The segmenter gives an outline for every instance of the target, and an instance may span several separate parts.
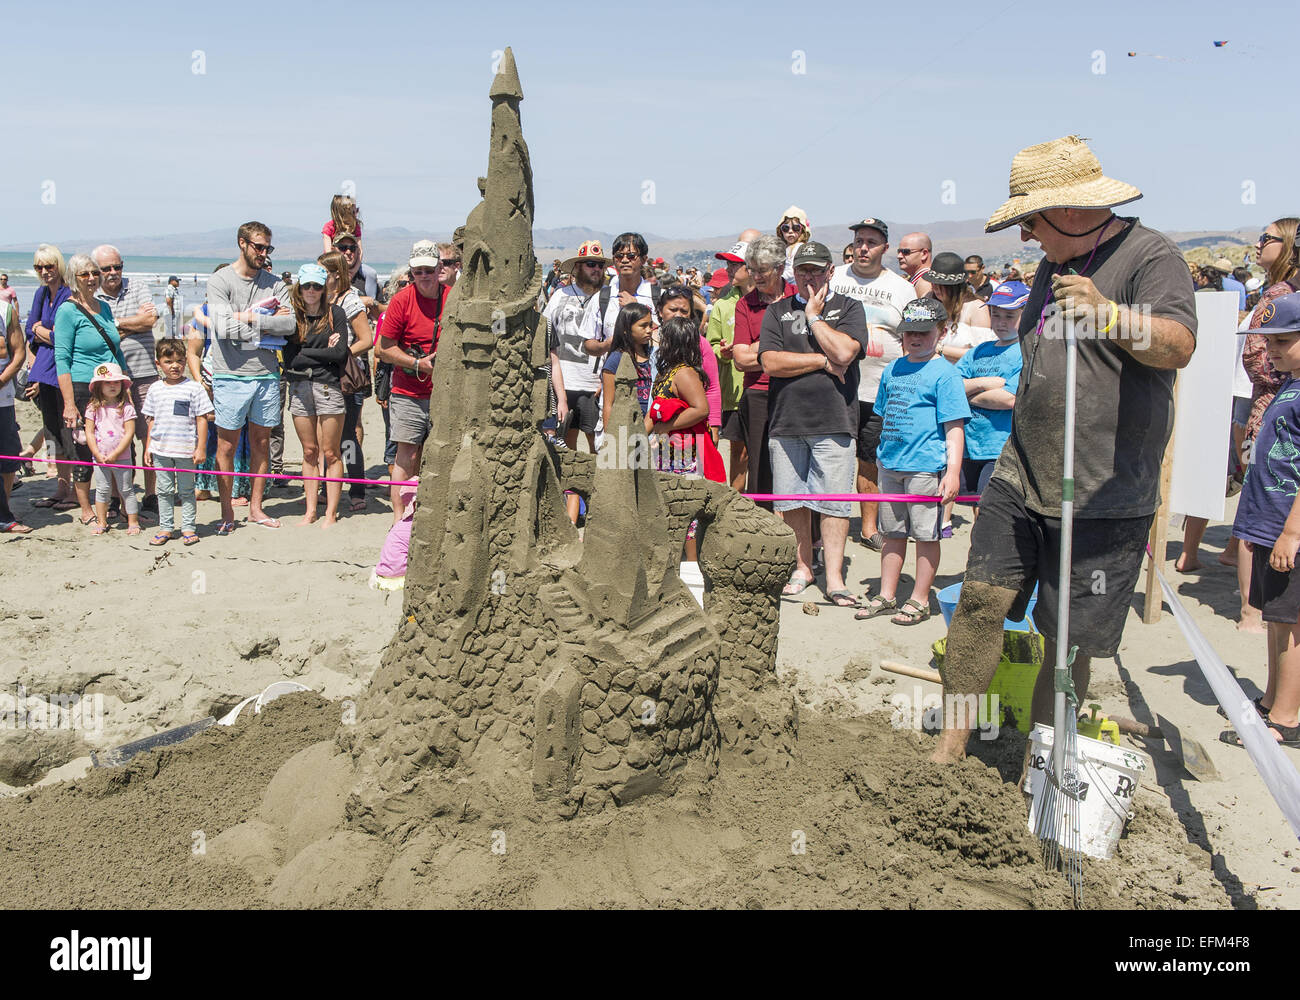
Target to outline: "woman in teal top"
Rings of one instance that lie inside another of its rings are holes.
[[[68,261],[68,270],[73,279],[71,297],[60,306],[56,314],[53,333],[55,366],[64,406],[64,424],[73,431],[75,458],[81,462],[92,463],[93,457],[82,433],[76,433],[84,427],[84,411],[89,398],[89,384],[97,365],[110,362],[125,367],[119,336],[108,304],[95,298],[100,282],[100,269],[88,255],[76,254]],[[72,477],[83,524],[89,524],[96,519],[88,499],[92,465],[73,465]]]

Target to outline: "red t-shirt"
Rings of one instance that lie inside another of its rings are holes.
[[[441,315],[446,295],[446,287],[439,285],[438,297],[431,299],[419,295],[415,285],[411,284],[399,291],[389,302],[383,316],[383,336],[395,342],[398,347],[405,349],[414,346],[423,355],[435,354],[441,327]],[[431,393],[431,378],[416,378],[395,366],[392,376],[392,393],[420,399],[428,398]]]
[[[759,344],[762,324],[768,305],[761,302],[758,291],[754,290],[740,298],[736,305],[733,344]],[[769,387],[769,378],[766,372],[761,370],[756,372],[744,372],[744,390],[754,388],[760,391],[767,391]],[[793,294],[797,291],[794,285],[787,283],[782,293],[781,299]]]
[[[336,233],[336,226],[334,221],[331,217],[324,225],[321,232],[332,240]],[[359,239],[361,236],[361,224],[358,219],[354,227],[353,235]]]

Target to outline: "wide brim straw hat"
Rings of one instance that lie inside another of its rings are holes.
[[[560,264],[560,272],[565,273],[570,272],[577,263],[596,261],[603,265],[609,263],[610,259],[604,256],[600,240],[590,240],[582,243],[576,255],[566,259]]]
[[[1098,160],[1080,136],[1072,135],[1028,147],[1016,154],[1011,165],[1008,200],[987,220],[986,232],[999,231],[1034,213],[1056,208],[1110,208],[1139,199],[1143,194],[1135,186],[1104,176]]]

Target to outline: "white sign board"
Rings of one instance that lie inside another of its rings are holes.
[[[1235,292],[1200,292],[1195,295],[1198,326],[1196,349],[1188,366],[1178,371],[1170,509],[1175,513],[1218,521],[1223,520],[1230,437],[1233,383],[1236,360],[1239,294]]]

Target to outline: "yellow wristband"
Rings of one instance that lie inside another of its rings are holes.
[[[1110,314],[1106,326],[1100,329],[1099,333],[1107,335],[1115,325],[1118,315],[1118,304],[1112,300],[1110,303]]]

